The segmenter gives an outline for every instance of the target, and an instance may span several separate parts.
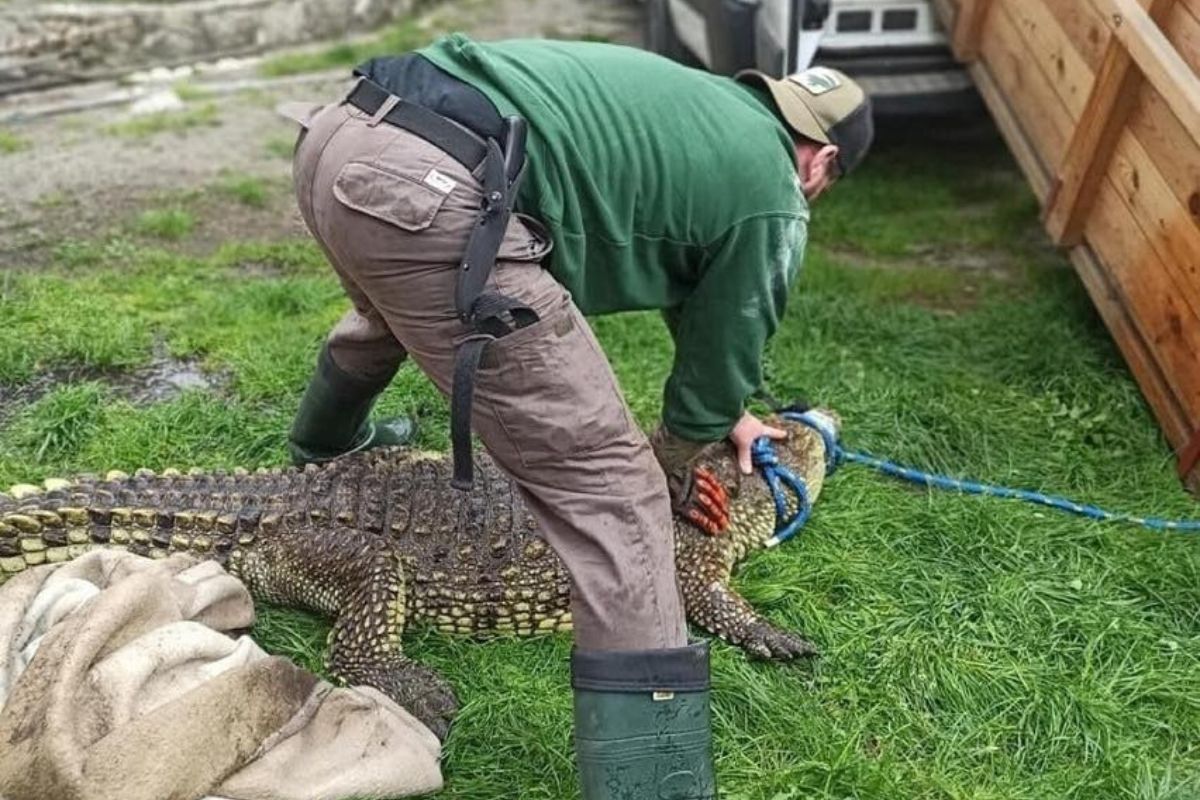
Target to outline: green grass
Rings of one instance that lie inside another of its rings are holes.
[[[388,27],[378,34],[366,39],[336,44],[324,49],[299,52],[268,58],[259,67],[261,74],[271,77],[337,69],[341,67],[352,67],[372,57],[402,53],[419,47],[436,36],[436,32],[422,29],[414,19],[408,19]]]
[[[0,155],[16,153],[28,148],[30,144],[27,140],[8,130],[0,129]]]
[[[191,213],[181,208],[149,209],[140,214],[134,225],[135,230],[140,234],[168,241],[177,241],[187,236],[195,226],[195,219]]]
[[[247,175],[231,174],[223,177],[216,185],[216,190],[223,195],[230,198],[243,205],[255,208],[262,208],[266,206],[268,198],[268,191],[262,179]]]
[[[966,800],[1123,799],[1191,800],[1200,789],[1200,540],[1097,524],[1025,506],[916,490],[848,466],[830,481],[805,532],[785,547],[751,558],[737,579],[737,587],[775,623],[803,631],[823,649],[821,659],[793,667],[752,662],[730,647],[714,645],[714,709],[718,770],[726,797],[736,800],[951,798]],[[1034,203],[996,140],[930,141],[916,133],[881,145],[863,170],[816,205],[808,261],[768,360],[770,387],[779,397],[802,395],[842,413],[847,444],[949,472],[1055,492],[1135,512],[1200,517],[1173,475],[1169,450],[1072,270],[1040,238]],[[207,258],[189,258],[117,239],[62,245],[53,270],[13,273],[0,307],[0,380],[19,383],[58,366],[118,367],[149,362],[157,342],[232,376],[225,393],[194,392],[152,407],[134,407],[94,382],[61,387],[21,410],[0,434],[0,484],[110,468],[284,464],[284,435],[324,334],[346,306],[336,281],[312,243],[233,243]],[[408,636],[408,651],[450,677],[464,704],[445,753],[446,798],[573,798],[567,636],[481,644],[418,629]],[[668,340],[655,314],[635,314],[594,321],[639,421],[652,425],[671,357]],[[304,614],[269,607],[254,632],[266,646],[317,669],[328,625]],[[404,367],[380,409],[420,414],[425,446],[446,447],[446,404],[411,366]]]
[[[292,136],[281,136],[279,137],[273,137],[267,140],[264,145],[264,151],[269,155],[273,157],[286,159],[290,161],[292,158],[296,143],[296,137]]]
[[[196,106],[190,106],[180,110],[156,112],[132,118],[106,126],[103,131],[113,136],[137,139],[146,138],[165,132],[171,132],[182,135],[198,127],[213,127],[221,124],[217,107],[213,102]]]
[[[172,87],[176,95],[184,102],[190,102],[200,100],[211,97],[212,93],[210,88],[198,84],[190,80],[185,79],[176,82]]]

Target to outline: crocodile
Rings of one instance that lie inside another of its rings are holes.
[[[0,496],[0,580],[38,564],[63,562],[96,548],[120,548],[154,558],[181,551],[216,560],[245,583],[256,600],[313,611],[333,619],[325,666],[336,681],[381,689],[444,738],[458,702],[445,679],[404,655],[401,637],[407,623],[428,623],[445,632],[476,635],[500,632],[525,635],[570,630],[569,578],[565,567],[542,537],[513,482],[482,452],[475,457],[475,489],[463,493],[450,488],[450,464],[445,455],[385,447],[302,468],[263,468],[256,471],[142,470],[18,485]],[[806,640],[763,619],[729,584],[735,566],[774,535],[776,516],[774,497],[760,476],[742,476],[728,443],[708,447],[696,461],[715,475],[730,497],[730,527],[714,537],[677,516],[674,529],[678,579],[688,618],[694,624],[757,656],[784,661],[815,652]],[[805,479],[811,500],[820,492],[825,474],[825,446],[820,436],[799,423],[774,418],[791,436],[775,445],[780,462]]]

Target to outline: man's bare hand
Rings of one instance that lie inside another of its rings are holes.
[[[735,446],[739,467],[742,473],[748,475],[752,473],[753,468],[752,464],[751,447],[757,439],[764,436],[774,440],[782,440],[788,437],[787,432],[773,427],[767,426],[751,413],[745,412],[739,421],[734,427],[728,437]]]

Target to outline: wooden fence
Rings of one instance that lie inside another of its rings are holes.
[[[957,57],[965,63],[1042,206],[1047,232],[1067,251],[1177,453],[1180,476],[1200,490],[1200,77],[1200,0],[935,0]]]

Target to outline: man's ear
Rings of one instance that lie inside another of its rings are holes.
[[[802,189],[806,197],[813,200],[836,178],[836,158],[840,151],[838,146],[830,144],[822,146],[808,161],[807,173],[802,182]]]

